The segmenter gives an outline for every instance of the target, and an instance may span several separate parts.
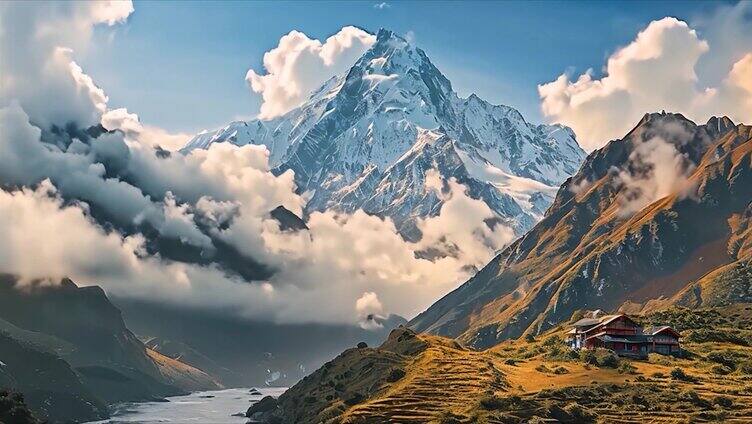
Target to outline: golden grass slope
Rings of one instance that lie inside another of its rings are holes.
[[[279,408],[264,418],[268,422],[295,423],[518,423],[541,422],[584,423],[621,423],[752,422],[752,311],[752,305],[735,305],[730,307],[698,310],[673,309],[640,318],[647,323],[662,319],[682,329],[687,336],[687,358],[677,358],[651,354],[645,361],[619,359],[605,350],[585,355],[573,354],[563,343],[566,327],[560,326],[534,339],[508,341],[486,351],[473,351],[452,340],[415,333],[405,328],[396,329],[385,344],[378,348],[350,349],[280,397]]]
[[[216,379],[203,371],[179,361],[165,356],[154,350],[147,348],[146,353],[155,363],[160,373],[168,383],[187,391],[217,390],[223,387]]]

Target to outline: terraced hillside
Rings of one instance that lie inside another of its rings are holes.
[[[711,422],[750,423],[752,419],[752,304],[739,304],[726,307],[694,310],[675,308],[640,317],[643,322],[667,322],[681,329],[685,337],[686,356],[679,358],[651,354],[646,361],[620,359],[607,350],[575,354],[564,345],[565,325],[554,328],[539,337],[505,342],[489,350],[475,352],[450,339],[416,333],[406,328],[395,329],[383,346],[376,348],[351,348],[283,394],[275,404],[271,399],[261,413],[256,406],[251,407],[252,418],[261,422],[294,423],[518,423],[541,422],[582,423],[628,423],[649,422],[666,423]]]
[[[343,422],[352,423],[365,422],[382,423],[389,422],[398,423],[402,422],[407,423],[427,422],[442,416],[461,416],[471,411],[472,406],[468,404],[468,395],[472,393],[486,395],[505,390],[507,385],[504,373],[498,368],[493,359],[482,353],[467,350],[458,345],[443,343],[431,343],[429,338],[428,348],[409,365],[410,372],[403,378],[390,386],[374,400],[355,406],[344,414]]]

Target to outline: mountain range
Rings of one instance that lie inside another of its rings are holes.
[[[383,340],[389,330],[407,322],[396,315],[379,320],[380,329],[368,331],[355,326],[299,325],[272,325],[198,311],[189,314],[183,309],[117,298],[117,307],[98,286],[79,287],[67,278],[58,284],[24,283],[20,286],[17,277],[0,274],[0,388],[20,392],[36,417],[51,423],[96,421],[108,418],[112,405],[127,402],[152,402],[194,391],[215,390],[228,386],[291,385],[343,348],[364,341],[375,344]],[[134,332],[143,336],[143,342]]]
[[[518,236],[542,218],[560,183],[575,172],[585,156],[569,127],[529,124],[515,108],[490,104],[474,95],[462,99],[423,51],[390,30],[380,30],[372,47],[345,73],[329,79],[301,105],[274,119],[233,122],[222,128],[196,135],[180,152],[186,153],[220,143],[265,145],[269,151],[270,165],[276,175],[292,169],[298,190],[309,199],[302,218],[314,211],[354,212],[360,208],[370,214],[391,218],[404,238],[415,241],[421,237],[417,219],[438,215],[446,199],[427,186],[427,174],[436,171],[444,182],[453,178],[466,187],[468,196],[483,201],[497,217],[496,222],[506,223]],[[376,332],[343,326],[297,325],[282,326],[231,319],[200,311],[187,318],[182,310],[139,301],[115,298],[131,327],[138,333],[154,337],[152,344],[171,356],[196,358],[204,355],[214,361],[207,366],[231,369],[222,380],[229,385],[260,384],[277,371],[282,377],[275,384],[290,384],[335,353],[362,340],[377,345],[393,327],[404,322],[401,317],[390,316]],[[217,262],[250,279],[268,278],[270,271],[232,255],[218,240]],[[305,221],[281,207],[270,213],[285,229],[306,230]],[[196,366],[208,364],[203,358]],[[278,337],[282,331],[289,337]]]
[[[327,81],[302,104],[281,116],[268,120],[236,121],[218,130],[201,133],[188,142],[183,152],[222,142],[265,145],[270,152],[270,163],[276,173],[293,170],[299,191],[310,195],[306,212],[329,210],[352,212],[360,208],[370,214],[392,218],[403,236],[412,240],[421,238],[415,219],[438,215],[444,201],[426,185],[426,173],[436,169],[443,180],[455,179],[466,186],[470,197],[482,200],[504,222],[521,235],[542,217],[559,185],[577,170],[585,155],[569,128],[559,125],[536,125],[528,123],[518,111],[508,106],[493,105],[474,95],[464,98],[459,97],[446,77],[436,68],[423,51],[393,32],[381,29],[375,43],[345,74],[336,76]]]

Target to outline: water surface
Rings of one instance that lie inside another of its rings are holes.
[[[284,392],[287,388],[258,388],[260,395],[251,394],[251,389],[243,388],[215,391],[197,392],[189,395],[172,397],[168,398],[169,402],[128,403],[113,407],[112,419],[96,422],[100,424],[134,423],[147,424],[166,423],[177,424],[184,423],[243,424],[249,421],[243,416],[233,416],[233,414],[245,413],[250,405],[267,395],[278,396]]]

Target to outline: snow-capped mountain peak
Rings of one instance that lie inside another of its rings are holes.
[[[426,192],[425,175],[434,168],[444,180],[453,178],[465,185],[470,196],[484,201],[498,216],[521,233],[539,220],[555,194],[557,186],[577,170],[585,155],[578,145],[571,130],[560,125],[535,125],[528,123],[517,110],[508,106],[490,104],[474,94],[462,99],[453,91],[451,83],[433,64],[423,51],[392,31],[383,29],[378,32],[376,41],[346,73],[328,80],[301,105],[280,117],[265,121],[234,122],[216,131],[197,135],[184,149],[205,148],[216,142],[263,144],[269,148],[271,165],[278,171],[293,169],[300,191],[312,193],[307,211],[332,209],[349,212],[357,209],[392,218],[406,237],[417,238],[416,218],[438,214],[443,200]]]

